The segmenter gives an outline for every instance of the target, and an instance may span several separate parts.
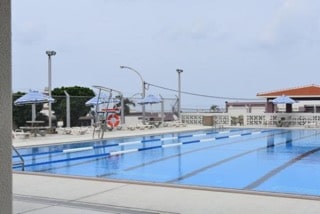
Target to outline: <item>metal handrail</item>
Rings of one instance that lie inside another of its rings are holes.
[[[12,147],[16,154],[17,154],[21,161],[22,167],[22,171],[24,171],[25,163],[25,162],[22,156],[12,144]]]

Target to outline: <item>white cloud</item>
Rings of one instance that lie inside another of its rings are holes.
[[[318,12],[320,8],[320,3],[316,0],[285,0],[281,6],[275,14],[272,19],[264,29],[260,37],[260,41],[263,46],[270,47],[290,47],[304,45],[311,45],[315,42],[319,42],[320,26],[320,15]]]
[[[19,23],[15,25],[14,26],[13,38],[14,42],[17,42],[24,45],[33,45],[34,43],[38,43],[42,41],[45,38],[46,34],[46,26],[41,24],[30,21],[25,21]]]
[[[160,33],[170,40],[180,40],[201,41],[201,40],[205,41],[209,41],[213,39],[217,39],[218,40],[224,38],[226,35],[226,33],[222,31],[222,29],[218,27],[218,25],[212,21],[210,21],[203,19],[197,19],[190,22],[177,23],[168,27]]]

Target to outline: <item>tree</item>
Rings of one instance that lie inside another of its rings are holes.
[[[211,111],[215,112],[219,111],[219,109],[217,105],[212,105],[210,108]]]
[[[123,100],[124,106],[124,115],[129,115],[130,113],[130,105],[135,106],[135,103],[131,100],[128,98],[124,98],[124,102]],[[122,102],[118,103],[114,106],[118,108],[121,107],[121,103]],[[115,98],[121,99],[120,96],[118,96]]]
[[[52,92],[52,97],[57,101],[51,105],[54,112],[58,121],[63,120],[65,125],[66,123],[66,99],[65,90],[70,96],[70,125],[73,126],[77,126],[79,122],[79,117],[84,116],[86,116],[89,111],[90,111],[90,107],[86,106],[85,103],[86,101],[94,96],[95,96],[94,91],[89,88],[77,86],[72,86],[74,87],[67,87],[55,88]]]

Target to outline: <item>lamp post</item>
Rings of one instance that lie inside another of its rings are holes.
[[[142,100],[145,96],[145,83],[144,79],[143,79],[141,74],[136,70],[130,67],[126,66],[120,66],[121,69],[128,69],[136,73],[139,77],[141,81],[142,85]],[[142,119],[144,125],[145,122],[145,105],[142,105]]]
[[[178,117],[180,121],[181,119],[181,78],[180,76],[183,71],[182,69],[176,69],[176,70],[178,74]]]
[[[51,96],[51,92],[52,88],[51,83],[52,85],[52,80],[51,75],[52,77],[51,70],[51,56],[57,55],[55,51],[46,51],[46,53],[48,56],[48,94],[50,98]],[[52,127],[52,111],[51,102],[48,103],[49,109],[48,124],[50,131]]]

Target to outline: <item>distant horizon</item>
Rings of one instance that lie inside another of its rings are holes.
[[[80,85],[86,87],[101,85],[122,91],[127,98],[141,91],[141,78],[148,83],[170,89],[178,89],[178,75],[176,69],[182,69],[181,78],[181,91],[208,96],[202,98],[182,93],[182,106],[206,107],[214,104],[220,106],[226,101],[246,99],[257,99],[256,94],[262,91],[314,84],[319,77],[320,33],[320,0],[272,0],[266,1],[238,0],[221,1],[199,0],[200,1],[180,0],[146,1],[142,0],[98,0],[93,3],[89,0],[75,1],[36,0],[20,1],[12,1],[12,91],[43,90],[48,84],[48,57],[45,51],[55,51],[56,55],[52,56],[52,88]],[[178,93],[151,86],[146,91],[151,94],[160,94],[166,97],[176,97]],[[140,73],[141,77],[129,69],[121,69],[120,66],[131,67]]]

